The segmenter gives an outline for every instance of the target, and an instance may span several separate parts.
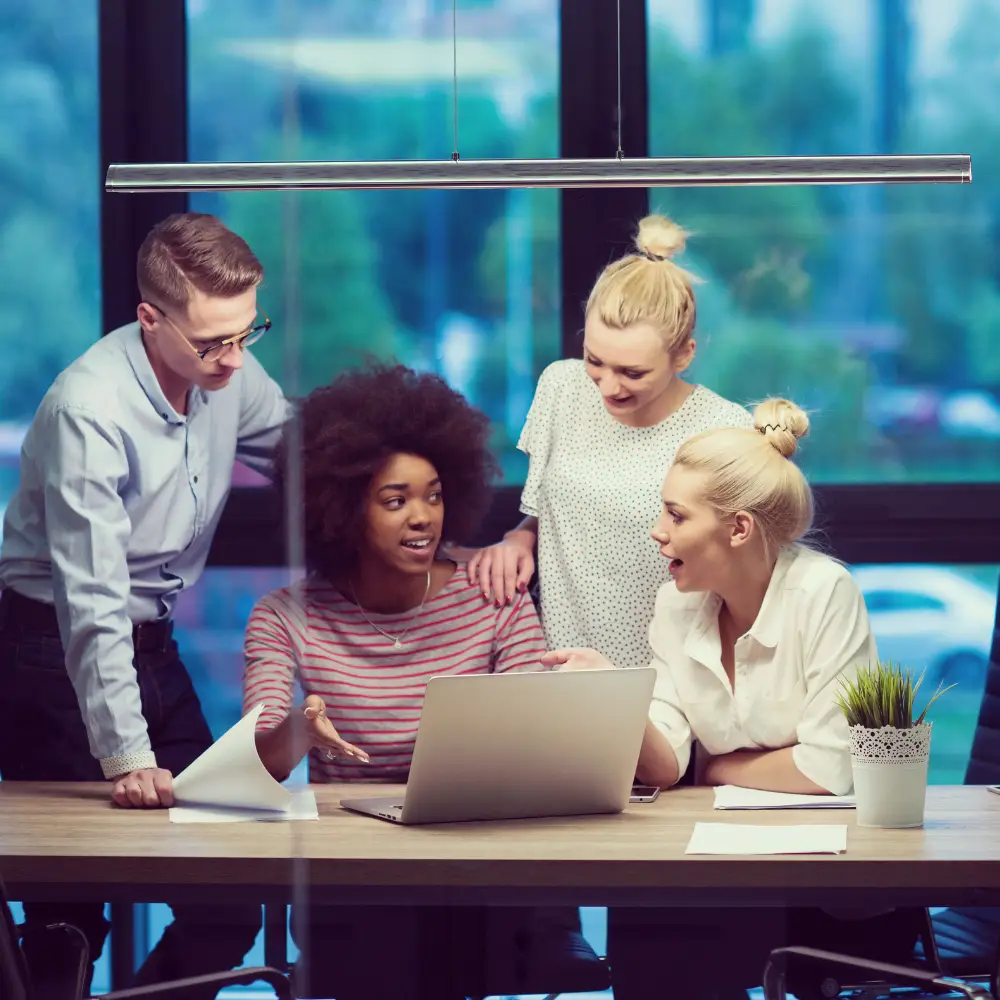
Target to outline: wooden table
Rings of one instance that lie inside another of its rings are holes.
[[[1000,797],[979,786],[933,787],[929,790],[926,823],[923,829],[892,831],[857,828],[853,810],[713,812],[711,789],[697,788],[664,793],[653,805],[632,805],[622,815],[405,827],[346,812],[337,805],[341,797],[401,793],[390,786],[316,786],[321,818],[315,822],[173,825],[164,811],[120,811],[109,804],[105,785],[0,782],[0,873],[14,899],[85,898],[124,902],[218,900],[222,897],[288,902],[303,885],[327,901],[398,904],[695,905],[904,905],[996,905],[1000,897]],[[847,854],[839,856],[695,857],[683,854],[695,821],[768,824],[811,823],[849,824]]]

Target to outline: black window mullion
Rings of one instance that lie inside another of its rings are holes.
[[[102,192],[108,164],[122,162],[182,162],[188,159],[187,130],[187,29],[185,0],[156,0],[150,3],[133,0],[99,0],[100,182]],[[134,320],[138,294],[135,281],[135,258],[142,240],[155,223],[174,212],[187,210],[187,194],[150,194],[130,195],[102,193],[101,218],[101,245],[104,332]]]
[[[563,158],[614,158],[618,147],[618,0],[560,0],[560,151]],[[583,305],[598,274],[608,263],[628,250],[637,223],[648,211],[648,190],[599,188],[561,191],[562,303],[562,356],[573,357],[579,355]],[[620,0],[622,149],[627,158],[648,156],[646,0]]]

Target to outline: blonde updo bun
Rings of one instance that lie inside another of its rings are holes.
[[[793,402],[782,398],[770,398],[758,404],[754,409],[753,416],[754,427],[784,458],[789,459],[795,454],[799,440],[808,434],[810,424],[807,414]]]
[[[699,279],[669,259],[684,248],[688,234],[681,226],[661,215],[650,215],[641,220],[635,240],[635,250],[608,265],[595,283],[586,306],[586,317],[595,317],[611,329],[622,330],[639,323],[648,323],[657,329],[669,354],[686,348],[695,328],[696,308],[693,286]]]
[[[653,214],[641,219],[635,241],[635,245],[638,251],[645,256],[666,260],[683,251],[687,239],[690,234],[679,225],[663,215]]]
[[[683,443],[674,457],[674,464],[704,473],[703,498],[722,515],[732,515],[742,510],[752,516],[763,539],[765,554],[773,557],[781,547],[800,541],[811,529],[814,510],[813,498],[808,482],[797,464],[789,460],[796,451],[798,440],[808,432],[809,420],[804,411],[790,400],[777,398],[763,401],[755,408],[753,416],[754,427],[717,428],[697,434]]]

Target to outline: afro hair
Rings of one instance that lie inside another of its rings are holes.
[[[445,507],[442,541],[466,541],[476,532],[490,504],[493,484],[499,475],[499,466],[489,447],[490,419],[438,376],[398,366],[372,364],[342,373],[331,384],[312,391],[299,407],[298,430],[302,514],[306,564],[332,579],[355,568],[364,531],[365,498],[373,478],[393,455],[403,453],[420,456],[434,466],[440,476]],[[288,429],[278,452],[278,480],[283,481],[295,471],[288,451],[297,437]]]

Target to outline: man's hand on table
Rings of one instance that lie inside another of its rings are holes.
[[[172,785],[172,775],[170,771],[162,768],[148,768],[130,772],[113,779],[113,787],[112,798],[115,804],[124,808],[150,808],[169,807],[174,804]]]

